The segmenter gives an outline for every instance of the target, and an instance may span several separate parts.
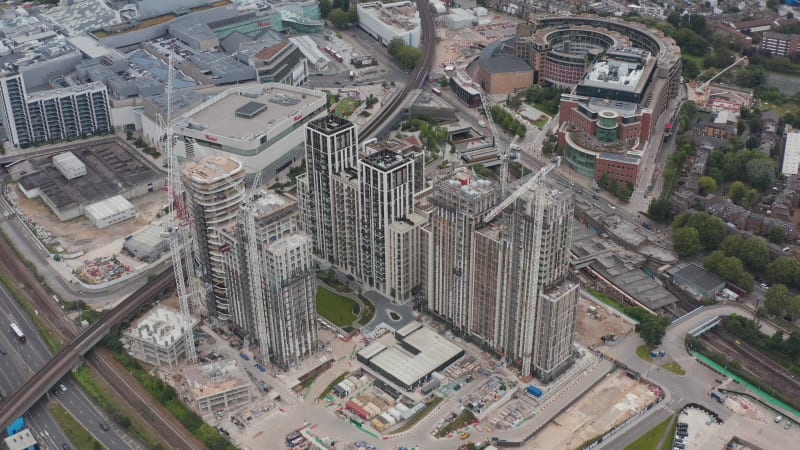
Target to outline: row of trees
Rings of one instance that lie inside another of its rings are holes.
[[[437,126],[435,119],[428,117],[414,117],[404,122],[401,126],[402,131],[414,132],[419,131],[419,135],[421,140],[426,146],[431,153],[438,153],[440,150],[439,145],[447,141],[449,135],[447,131],[444,127]]]
[[[799,367],[800,363],[800,332],[792,332],[788,338],[784,339],[785,337],[781,331],[777,331],[773,336],[768,336],[761,332],[759,325],[756,321],[740,316],[733,315],[726,318],[724,322],[724,326],[726,330],[754,346],[760,349],[772,352],[785,363],[787,362],[794,366],[788,368],[796,373],[800,373]]]
[[[797,318],[800,314],[800,295],[792,296],[787,286],[783,284],[776,284],[769,288],[766,292],[764,300],[764,310],[769,314],[780,317],[787,316],[792,319]]]
[[[635,186],[631,182],[622,183],[615,179],[611,179],[604,173],[598,180],[598,185],[605,190],[611,193],[619,199],[627,203],[629,202]]]
[[[495,105],[491,107],[490,111],[494,122],[510,133],[515,135],[519,135],[521,138],[525,136],[527,128],[510,113],[500,106]]]
[[[705,212],[698,212],[696,213],[684,213],[675,218],[672,224],[673,234],[673,248],[681,258],[689,258],[693,257],[702,251],[712,251],[717,249],[725,237],[726,234],[724,222],[720,219]]]
[[[421,50],[408,45],[399,37],[391,40],[388,46],[388,53],[403,67],[409,70],[414,68],[418,63],[421,57]]]

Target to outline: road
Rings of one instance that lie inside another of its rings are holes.
[[[637,335],[630,335],[617,345],[610,347],[602,347],[598,350],[641,373],[644,377],[660,386],[670,394],[668,398],[629,428],[597,447],[613,449],[623,448],[641,435],[690,402],[699,403],[715,412],[724,420],[731,416],[731,412],[709,397],[709,392],[718,384],[714,381],[720,376],[696,361],[684,348],[684,338],[689,331],[713,317],[735,314],[750,318],[754,317],[750,311],[735,304],[727,304],[707,307],[678,324],[670,326],[662,344],[662,349],[666,351],[667,357],[676,361],[683,367],[687,374],[683,376],[676,375],[660,367],[665,361],[649,362],[637,357],[635,349],[644,343]],[[774,333],[775,328],[766,323],[762,323],[762,331],[768,334]]]
[[[44,448],[59,448],[68,441],[47,409],[47,398],[57,400],[88,430],[104,445],[110,449],[136,449],[141,447],[122,432],[114,429],[108,432],[103,432],[99,425],[102,421],[112,425],[114,424],[100,412],[72,378],[69,376],[61,381],[68,388],[56,398],[51,392],[26,413],[26,417],[30,422],[30,427]],[[19,325],[27,339],[25,344],[20,343],[8,333],[0,333],[0,343],[7,354],[0,356],[0,388],[7,397],[18,388],[51,358],[51,353],[29,318],[17,303],[4,289],[0,287],[0,313],[9,322],[13,321]]]

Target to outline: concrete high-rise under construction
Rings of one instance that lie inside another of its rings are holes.
[[[235,221],[244,196],[244,182],[245,172],[243,166],[240,162],[225,156],[216,155],[189,162],[182,167],[182,179],[185,189],[187,208],[192,223],[191,230],[195,246],[195,255],[199,261],[203,277],[210,290],[207,297],[206,305],[209,315],[223,322],[229,321],[231,317],[229,295],[225,280],[224,256],[221,249],[222,245],[218,231]]]
[[[569,276],[568,269],[573,207],[571,194],[542,185],[522,195],[498,218],[487,224],[482,220],[499,202],[499,186],[495,183],[481,179],[469,172],[462,171],[439,183],[429,200],[433,206],[428,230],[430,234],[429,272],[427,308],[465,336],[503,356],[511,363],[521,368],[523,375],[533,374],[545,382],[556,377],[571,364],[574,341],[578,286]]]
[[[269,191],[259,191],[252,200],[253,212],[242,210],[238,223],[221,231],[224,249],[232,313],[231,327],[236,333],[259,343],[259,359],[263,361],[269,360],[284,369],[293,366],[313,353],[318,345],[317,315],[315,298],[316,286],[311,238],[299,231],[300,213],[296,199],[287,195]],[[248,246],[250,237],[245,225],[247,221],[243,215],[254,213],[256,246]],[[250,267],[253,260],[247,253],[251,247],[256,249],[261,268]],[[251,283],[251,277],[261,282],[258,287]],[[253,270],[261,270],[260,276],[254,277]],[[251,292],[254,287],[259,288],[260,292]],[[255,301],[261,301],[262,305],[255,305]]]

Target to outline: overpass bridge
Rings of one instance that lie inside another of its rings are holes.
[[[17,418],[21,416],[29,409],[54,385],[77,365],[83,355],[90,351],[100,340],[114,328],[145,307],[156,294],[174,283],[173,269],[170,267],[158,275],[149,283],[141,288],[96,322],[86,329],[71,342],[65,346],[49,361],[10,396],[0,404],[0,426],[7,427]]]

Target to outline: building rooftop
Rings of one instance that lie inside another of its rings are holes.
[[[329,115],[309,122],[308,127],[317,131],[328,134],[337,132],[353,126],[355,125],[346,119],[333,115]]]
[[[677,275],[705,291],[710,291],[719,287],[720,285],[726,283],[722,279],[695,263],[690,263],[679,268],[675,268],[669,271],[674,275]]]
[[[786,139],[783,162],[781,172],[785,175],[797,175],[800,171],[799,167],[800,165],[800,131],[794,131],[792,132],[786,133]]]
[[[212,183],[223,179],[243,170],[243,165],[239,161],[224,155],[218,154],[214,154],[185,164],[182,169],[183,174],[196,182],[205,183]]]
[[[410,386],[464,352],[464,350],[431,330],[423,327],[412,332],[401,340],[418,353],[414,354],[397,348],[379,348],[384,345],[377,346],[372,344],[358,352],[364,358],[369,359],[370,364],[379,367],[384,371],[391,374],[404,384]]]
[[[148,342],[161,347],[170,347],[180,340],[185,335],[184,321],[182,315],[179,311],[169,308],[163,305],[159,305],[154,308],[132,325],[127,331],[130,336],[139,340]],[[199,322],[199,319],[192,317],[192,328],[196,327]]]
[[[51,21],[65,28],[66,32],[70,35],[80,35],[86,32],[98,30],[114,25],[122,23],[122,19],[118,10],[111,9],[105,0],[84,0],[79,2],[65,2],[57,6],[44,10],[44,15]]]
[[[638,92],[644,89],[648,77],[643,75],[646,69],[645,65],[649,59],[649,53],[644,60],[639,62],[614,58],[610,54],[606,59],[596,62],[589,70],[580,84],[587,86],[595,86],[612,87],[617,90]]]
[[[398,153],[388,150],[381,150],[362,159],[364,164],[372,166],[383,171],[389,171],[404,164],[408,159]]]
[[[38,443],[29,429],[23,429],[17,433],[4,439],[5,448],[9,450],[26,450],[32,448],[36,448]]]
[[[380,2],[360,3],[358,8],[372,15],[388,26],[396,29],[405,31],[412,30],[420,26],[420,20],[418,12],[414,3],[410,1],[401,1],[394,3],[384,3]]]
[[[244,371],[235,359],[218,362],[214,362],[201,365],[194,365],[189,367],[184,370],[184,374],[188,385],[193,394],[196,399],[202,398],[214,395],[250,384]]]
[[[287,121],[293,121],[308,108],[312,108],[316,101],[324,100],[325,96],[324,92],[308,89],[291,87],[279,84],[267,83],[254,86],[228,89],[224,92],[188,111],[178,121],[178,125],[201,130],[213,136],[221,136],[239,140],[251,141],[264,137],[271,138],[270,131],[282,125]],[[238,109],[255,102],[266,105],[266,109],[258,116],[258,120],[242,117],[237,114]]]
[[[465,170],[456,170],[449,178],[440,182],[437,186],[440,190],[452,192],[469,197],[478,197],[492,192],[497,189],[497,184],[489,180],[479,177],[471,171]]]
[[[254,201],[254,205],[260,215],[265,215],[297,202],[295,199],[283,194],[270,190],[260,190]]]
[[[468,94],[473,95],[477,95],[481,92],[474,86],[472,78],[468,75],[466,71],[462,70],[458,70],[454,73],[454,77],[458,83]]]
[[[499,41],[489,44],[481,53],[479,57],[480,63],[489,71],[493,73],[502,73],[528,71],[533,69],[524,60],[512,54],[506,53],[507,49],[510,53],[513,47],[511,45],[514,39],[510,39],[505,41]]]
[[[95,217],[106,217],[129,210],[135,206],[124,197],[120,195],[117,195],[110,198],[99,201],[86,206],[83,211],[88,215],[91,215]]]

